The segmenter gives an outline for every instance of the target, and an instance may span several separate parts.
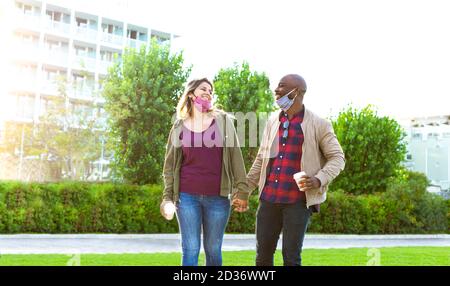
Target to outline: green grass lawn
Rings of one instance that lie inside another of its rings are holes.
[[[340,249],[304,249],[302,256],[303,266],[364,266],[368,264],[386,266],[450,266],[450,247],[396,247],[394,248],[384,248],[374,249],[362,248]],[[154,253],[150,254],[81,254],[78,258],[71,255],[50,254],[44,255],[0,255],[0,266],[65,266],[70,261],[76,264],[78,260],[81,266],[176,266],[180,265],[181,253]],[[223,253],[223,264],[226,266],[250,266],[254,265],[255,251],[233,251]],[[277,251],[275,257],[275,265],[282,265],[282,256],[280,251]],[[204,265],[204,254],[200,254],[200,264]]]

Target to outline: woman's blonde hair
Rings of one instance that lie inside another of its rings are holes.
[[[213,84],[206,78],[203,78],[199,79],[195,79],[191,81],[186,85],[185,90],[183,94],[180,98],[178,102],[176,110],[178,119],[185,119],[193,116],[193,103],[191,99],[189,97],[190,94],[194,92],[194,90],[204,82],[205,82],[211,86],[211,90],[213,91],[214,89]],[[213,107],[212,107],[207,111],[208,113],[213,112],[217,110]]]

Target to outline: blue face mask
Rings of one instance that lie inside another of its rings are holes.
[[[280,98],[276,100],[277,105],[285,112],[287,112],[293,104],[296,97],[296,96],[292,99],[291,99],[287,96],[292,93],[292,92],[297,89],[295,88]]]

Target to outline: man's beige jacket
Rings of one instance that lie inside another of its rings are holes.
[[[304,141],[302,147],[302,155],[300,165],[300,169],[310,176],[314,176],[319,179],[321,183],[321,187],[306,192],[306,201],[307,207],[317,204],[323,203],[326,199],[326,193],[329,183],[344,169],[345,163],[345,159],[343,151],[337,139],[330,122],[316,115],[307,109],[305,109],[304,118],[301,125],[304,136]],[[247,176],[247,181],[250,191],[258,187],[260,196],[265,185],[265,181],[267,176],[269,161],[278,154],[278,132],[280,124],[279,117],[281,111],[276,111],[270,117],[266,125],[257,156]]]

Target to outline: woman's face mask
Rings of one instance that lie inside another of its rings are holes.
[[[192,100],[195,107],[199,111],[203,113],[206,112],[211,109],[212,105],[212,89],[210,85],[206,83],[202,83],[193,93]]]
[[[204,99],[199,96],[197,96],[193,102],[195,107],[198,111],[203,112],[203,113],[208,111],[209,110],[210,110],[212,105],[210,100]]]

